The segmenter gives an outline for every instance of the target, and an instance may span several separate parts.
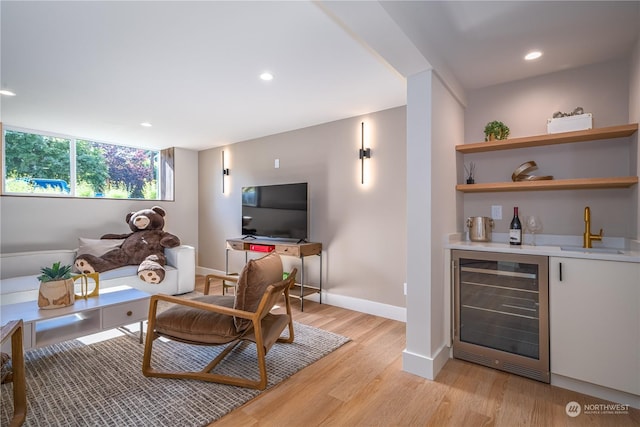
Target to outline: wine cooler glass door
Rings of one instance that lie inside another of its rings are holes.
[[[453,251],[457,269],[455,302],[456,324],[454,342],[454,356],[523,375],[543,380],[548,374],[549,349],[548,344],[548,257],[540,257],[483,252]],[[542,373],[527,374],[530,369],[542,369]]]

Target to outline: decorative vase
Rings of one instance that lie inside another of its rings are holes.
[[[81,298],[86,299],[90,297],[94,297],[99,295],[99,273],[96,272],[92,273],[83,274],[72,276],[71,280],[73,280],[74,284],[74,293],[76,286],[76,282],[80,279],[80,293],[75,293],[75,299],[76,298]]]
[[[41,309],[53,309],[60,308],[72,305],[75,301],[74,282],[71,278],[65,280],[61,280],[45,282],[41,282],[40,285],[38,299],[38,307]]]

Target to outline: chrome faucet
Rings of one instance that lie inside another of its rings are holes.
[[[601,228],[599,234],[595,235],[591,233],[590,209],[587,205],[584,210],[585,231],[583,235],[583,248],[592,248],[592,240],[601,241],[603,236],[603,231]]]

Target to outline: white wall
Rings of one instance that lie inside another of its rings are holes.
[[[546,134],[546,123],[555,111],[569,112],[579,105],[592,114],[594,127],[604,127],[629,123],[630,104],[629,60],[619,60],[555,73],[469,92],[465,121],[465,143],[484,141],[483,126],[491,120],[501,120],[511,128],[511,138]],[[629,189],[601,190],[578,190],[464,194],[464,216],[491,216],[491,205],[503,205],[503,219],[496,222],[495,232],[507,232],[513,206],[520,206],[521,218],[535,213],[542,218],[543,234],[570,235],[580,236],[584,232],[583,211],[585,206],[591,207],[593,229],[603,228],[605,236],[631,238],[637,235],[637,190],[636,186]],[[476,182],[510,181],[513,170],[525,161],[534,160],[538,165],[537,175],[553,175],[556,179],[586,177],[637,175],[636,167],[630,152],[635,153],[633,141],[625,138],[595,143],[566,144],[552,147],[542,147],[465,155],[464,160],[467,164],[473,160],[476,164]]]
[[[198,247],[198,220],[197,211],[198,197],[197,152],[181,149],[175,149],[175,202],[155,201],[88,199],[5,196],[0,197],[0,252],[4,253],[34,250],[57,249],[75,249],[79,237],[97,238],[106,233],[127,233],[131,231],[125,221],[128,212],[157,205],[162,206],[167,212],[165,230],[179,237],[182,243]]]
[[[225,270],[225,239],[241,237],[241,186],[302,182],[309,182],[310,204],[310,241],[321,242],[324,250],[323,289],[327,292],[326,301],[334,305],[368,310],[357,305],[363,301],[386,306],[404,308],[405,302],[403,290],[406,246],[405,127],[406,108],[401,107],[234,144],[226,147],[201,151],[199,155],[200,187],[199,215],[201,232],[199,266],[219,270]],[[371,148],[371,159],[365,162],[368,174],[365,185],[360,184],[360,162],[359,157],[361,121],[365,123],[366,145]],[[226,182],[228,190],[223,196],[221,185],[221,152],[224,148],[230,174]],[[317,283],[318,261],[315,256],[305,259],[306,276]],[[232,269],[237,272],[245,260],[242,254],[230,253]],[[280,168],[274,168],[274,159],[280,159]]]

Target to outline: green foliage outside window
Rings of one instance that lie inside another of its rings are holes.
[[[131,189],[127,187],[124,183],[118,183],[114,185],[109,185],[106,190],[104,196],[108,198],[121,199],[126,199],[131,197],[132,191]]]
[[[76,169],[78,183],[85,183],[90,185],[95,193],[103,192],[105,183],[109,176],[107,162],[104,151],[99,147],[88,141],[78,140],[76,143]]]
[[[6,129],[5,134],[5,191],[9,193],[43,193],[48,194],[69,193],[69,187],[72,187],[71,168],[72,148],[75,143],[75,166],[76,170],[75,197],[136,198],[157,199],[157,181],[159,152],[98,142],[62,138]],[[51,180],[60,180],[64,182],[59,189]]]
[[[124,186],[130,193],[130,197],[135,198],[143,198],[143,188],[146,180],[154,180],[157,168],[155,160],[157,153],[149,150],[144,150],[107,144],[97,144],[104,150],[105,158],[109,159],[108,166],[108,170],[109,180],[112,184],[112,189],[118,186],[116,184],[124,184]]]
[[[157,186],[155,181],[146,181],[144,184],[142,191],[144,198],[144,199],[148,199],[153,200],[157,199]]]
[[[11,178],[35,178],[60,179],[70,183],[70,141],[66,139],[6,130],[5,135],[5,159],[6,177]]]
[[[82,197],[91,198],[96,197],[96,193],[93,188],[89,183],[85,182],[78,182],[76,186],[76,196],[78,197]]]
[[[23,193],[46,194],[59,194],[61,195],[66,194],[63,190],[57,187],[46,186],[44,187],[37,186],[27,180],[23,179],[7,179],[6,184],[7,192],[12,193]]]

